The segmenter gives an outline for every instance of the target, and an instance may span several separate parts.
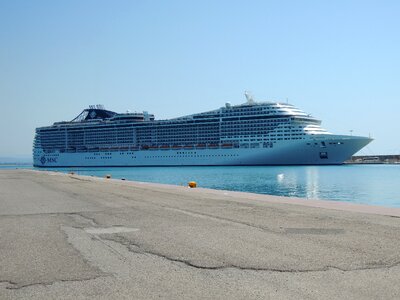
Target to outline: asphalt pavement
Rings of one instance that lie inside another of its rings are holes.
[[[345,299],[400,299],[400,210],[372,208],[361,206],[326,205],[303,205],[304,200],[252,194],[126,181],[30,170],[1,170],[0,175],[0,299]]]

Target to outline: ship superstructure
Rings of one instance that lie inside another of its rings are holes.
[[[57,122],[50,126],[37,128],[33,148],[34,167],[111,166],[170,166],[193,165],[297,165],[320,164],[340,164],[369,143],[372,139],[364,137],[331,134],[320,126],[322,122],[288,103],[266,102],[255,102],[250,95],[246,94],[247,102],[240,105],[227,104],[219,109],[167,120],[156,120],[153,114],[146,112],[136,113],[117,113],[107,110],[101,105],[91,106],[71,121]]]

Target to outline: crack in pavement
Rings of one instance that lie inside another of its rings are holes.
[[[12,290],[18,290],[20,289],[29,287],[42,285],[43,286],[50,286],[56,283],[63,282],[84,282],[94,280],[99,278],[103,278],[111,276],[109,275],[107,276],[96,276],[88,278],[80,279],[62,279],[53,281],[45,282],[36,282],[27,284],[23,284],[21,285],[17,283],[10,281],[5,280],[1,281],[0,282],[1,283],[6,283],[12,286],[8,286],[4,288]]]
[[[248,227],[265,232],[276,234],[280,234],[284,233],[283,231],[279,231],[270,229],[267,227],[261,227],[247,222],[239,221],[232,219],[224,217],[220,217],[209,214],[197,212],[196,211],[186,210],[178,208],[162,205],[162,207],[168,210],[180,212],[186,214],[197,217],[207,218],[212,219],[219,222],[224,222],[230,224],[240,225]]]
[[[70,175],[69,178],[80,181],[87,182],[93,182],[92,180],[83,178],[81,177],[77,177],[73,175]]]
[[[85,212],[73,212],[75,213],[70,213],[67,215],[74,216],[78,216],[89,222],[92,226],[103,226],[103,225],[96,221],[96,219],[92,217],[88,217],[86,213],[85,215]],[[94,213],[96,212],[91,212]],[[97,211],[96,213],[98,213]],[[74,221],[76,221],[75,219]]]
[[[337,270],[343,272],[362,271],[371,270],[388,269],[396,267],[400,265],[400,260],[391,264],[379,264],[346,269],[334,266],[325,266],[321,268],[309,269],[287,269],[255,267],[248,267],[231,264],[229,265],[213,266],[209,266],[197,264],[185,259],[174,258],[145,248],[139,244],[132,241],[120,235],[116,234],[108,235],[108,234],[101,237],[105,239],[125,246],[130,252],[147,255],[151,255],[173,262],[181,263],[189,267],[197,269],[214,271],[215,270],[235,269],[245,271],[259,271],[266,272],[289,273],[305,273],[324,272],[333,270]]]
[[[18,283],[8,280],[0,280],[0,284],[6,283],[7,284],[11,285],[15,285]]]
[[[103,241],[101,240],[103,238],[120,244],[126,247],[131,252],[142,254],[149,254],[171,261],[181,263],[193,268],[209,270],[221,270],[233,268],[235,269],[251,271],[265,271],[285,273],[298,273],[317,272],[333,270],[335,269],[344,272],[383,269],[389,269],[400,265],[400,260],[391,264],[379,264],[355,268],[346,269],[334,266],[326,266],[322,268],[300,270],[296,269],[261,268],[247,267],[236,265],[206,266],[194,263],[189,260],[175,258],[153,251],[144,248],[140,244],[136,244],[120,235],[116,234],[102,234],[101,238],[97,236],[92,236],[92,238],[96,239],[109,248],[115,254],[126,260],[118,251]],[[157,206],[166,209],[196,216],[210,218],[220,222],[224,222],[236,224],[253,228],[259,230],[277,234],[282,234],[282,232],[256,226],[250,223],[242,222],[227,218],[214,216],[209,214],[201,213],[194,211],[181,209],[164,205],[157,205],[152,203],[153,206]],[[30,216],[35,215],[55,215],[78,216],[89,222],[91,225],[98,226],[104,226],[91,217],[87,216],[88,213],[104,213],[107,211],[101,210],[102,211],[55,213],[46,213],[26,214]],[[23,215],[0,215],[0,217],[15,216],[26,216],[25,214]],[[7,281],[0,281],[2,283],[17,284],[6,280]],[[61,281],[75,281],[73,280],[58,280]],[[36,284],[45,284],[43,283],[33,283]],[[74,227],[76,228],[83,229],[80,227]]]
[[[207,217],[216,221],[223,222],[240,225],[253,228],[261,231],[276,234],[281,234],[285,232],[270,229],[266,227],[262,227],[249,223],[228,218],[222,217],[218,217],[210,214],[202,213],[196,211],[186,210],[166,205],[147,201],[146,204],[151,205],[155,207],[161,208],[186,214],[198,217]],[[115,196],[128,200],[137,201],[142,201],[140,200],[131,198],[131,197],[119,194],[111,193]],[[89,218],[80,214],[80,216],[84,217]],[[94,213],[99,213],[98,211]]]
[[[218,222],[223,223],[238,225],[255,229],[259,231],[281,236],[284,235],[300,234],[319,235],[326,235],[341,234],[345,232],[344,229],[338,228],[314,228],[310,227],[304,228],[288,228],[280,227],[280,230],[275,230],[265,226],[258,226],[249,222],[240,221],[233,219],[225,217],[216,216],[211,214],[197,212],[195,211],[167,206],[161,206],[165,209],[178,212],[192,216],[202,218],[207,218]]]

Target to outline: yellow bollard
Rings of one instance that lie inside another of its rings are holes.
[[[192,188],[196,188],[197,187],[197,183],[195,181],[191,181],[188,183],[188,187]]]

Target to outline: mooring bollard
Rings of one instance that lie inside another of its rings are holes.
[[[188,187],[192,188],[196,188],[197,187],[197,183],[195,181],[191,181],[188,183]]]

